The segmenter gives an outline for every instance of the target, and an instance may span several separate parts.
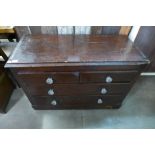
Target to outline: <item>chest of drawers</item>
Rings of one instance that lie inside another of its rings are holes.
[[[123,100],[143,69],[149,62],[143,53],[133,45],[133,44],[127,37],[123,36],[65,36],[41,35],[29,35],[24,37],[19,43],[6,65],[6,67],[11,69],[12,72],[28,97],[34,109],[91,109],[114,108],[119,108],[121,105]]]

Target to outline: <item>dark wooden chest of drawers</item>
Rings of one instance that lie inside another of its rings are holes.
[[[92,108],[96,109],[109,108],[119,108],[123,100],[143,69],[149,62],[143,53],[133,45],[131,41],[125,36],[87,36],[83,35],[79,36],[63,36],[41,35],[31,35],[24,37],[16,48],[6,65],[6,67],[11,69],[12,72],[25,92],[31,103],[33,108],[38,109],[88,109]]]

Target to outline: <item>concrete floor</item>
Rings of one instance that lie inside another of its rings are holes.
[[[7,114],[0,114],[0,128],[47,128],[99,128],[155,128],[155,77],[140,77],[139,79],[130,92],[124,101],[123,105],[120,109],[116,110],[60,110],[52,111],[48,110],[38,111],[32,109],[29,101],[21,89],[16,89],[12,95],[8,106],[8,110]]]

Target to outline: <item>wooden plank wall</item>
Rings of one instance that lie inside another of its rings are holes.
[[[148,65],[145,71],[146,72],[155,72],[155,26],[141,26],[141,27],[136,38],[134,43],[140,50],[144,52],[145,56],[150,59],[151,62],[150,65]]]
[[[24,34],[56,34],[61,35],[59,34],[68,35],[85,34],[90,34],[94,35],[98,34],[107,35],[128,35],[131,29],[131,26],[17,26],[16,25],[15,30],[19,38]]]

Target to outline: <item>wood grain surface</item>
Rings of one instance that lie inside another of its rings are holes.
[[[133,65],[139,63],[144,64],[149,63],[145,56],[140,52],[126,36],[119,36],[89,35],[78,35],[74,36],[70,35],[58,35],[60,36],[54,35],[27,35],[22,39],[14,51],[6,65],[11,67],[11,64],[26,64],[27,66],[31,66],[35,64],[43,63],[56,65],[54,63],[60,64],[64,62],[65,66],[72,65],[71,63],[94,63],[102,64],[111,63],[117,65],[120,63],[125,65],[126,62]]]
[[[15,26],[15,28],[14,28],[17,34],[18,38],[21,38],[23,35],[28,34],[47,34],[64,35],[87,34],[87,35],[90,34],[97,35],[95,34],[102,35],[128,35],[131,29],[131,26]]]
[[[111,35],[89,35],[83,34],[83,27],[75,27],[75,29],[67,27],[61,27],[58,31],[59,35],[40,34],[32,35],[25,35],[20,41],[6,65],[7,69],[9,67],[26,94],[34,109],[93,109],[116,108],[120,108],[122,100],[123,100],[131,88],[133,84],[142,70],[149,62],[144,53],[138,48],[124,35],[114,35],[120,33],[121,27],[105,27],[99,30],[99,27],[93,31],[104,33],[110,31]],[[72,32],[72,30],[77,31],[76,28],[79,31],[80,35],[65,35],[68,31]],[[53,78],[53,83],[49,84],[45,81],[49,77]],[[109,82],[106,80],[109,75],[114,80]],[[87,27],[84,31],[91,33],[91,29]]]

